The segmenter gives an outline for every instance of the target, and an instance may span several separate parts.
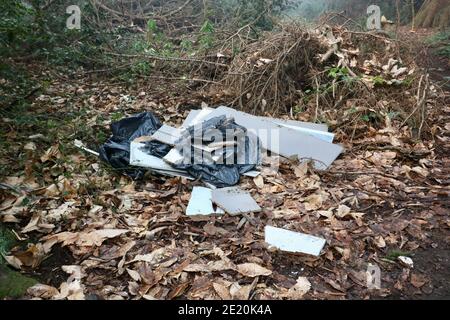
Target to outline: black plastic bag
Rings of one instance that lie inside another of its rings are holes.
[[[115,168],[123,171],[132,178],[137,179],[143,176],[145,172],[145,169],[134,168],[130,167],[129,163],[130,159],[130,143],[137,138],[144,136],[152,136],[162,125],[158,118],[149,112],[145,112],[119,121],[111,124],[112,137],[104,144],[99,148],[100,158]],[[158,142],[152,142],[149,147],[154,152],[163,154],[165,150],[170,151],[170,147]]]
[[[207,144],[216,142],[212,136],[208,136],[208,131],[213,130],[217,132],[221,132],[222,142],[226,140],[226,132],[229,130],[240,133],[245,140],[243,141],[244,145],[244,153],[245,159],[244,163],[237,164],[238,146],[234,147],[235,164],[225,164],[227,163],[225,158],[222,159],[221,164],[217,163],[212,163],[202,162],[202,157],[196,160],[196,154],[192,148],[190,155],[189,164],[182,164],[174,167],[181,170],[185,170],[194,177],[210,183],[218,187],[225,187],[237,185],[240,179],[240,175],[252,170],[261,162],[260,153],[260,144],[259,139],[255,136],[251,139],[250,134],[245,127],[236,124],[232,118],[226,118],[226,116],[220,116],[208,120],[202,123],[201,127],[193,126],[187,129],[188,136],[184,138],[194,141],[196,137],[201,137],[202,143]],[[228,153],[224,153],[224,158]]]

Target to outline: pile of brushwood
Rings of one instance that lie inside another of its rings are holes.
[[[295,24],[283,25],[276,31],[266,33],[257,41],[247,44],[244,49],[230,61],[226,70],[222,70],[219,79],[213,79],[219,84],[210,86],[210,91],[236,108],[256,114],[268,114],[272,115],[287,114],[317,121],[327,122],[333,127],[352,135],[363,133],[368,122],[379,128],[384,127],[386,118],[408,125],[414,130],[416,138],[429,131],[426,121],[428,112],[437,100],[439,88],[431,83],[425,70],[420,69],[415,63],[411,44],[387,36],[374,33],[352,31],[344,28],[326,26],[311,30]],[[216,56],[222,56],[220,52]]]

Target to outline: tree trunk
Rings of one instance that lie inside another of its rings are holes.
[[[429,28],[440,27],[444,27],[449,26],[450,18],[450,0],[426,0],[423,4],[416,16],[415,21],[417,27]]]

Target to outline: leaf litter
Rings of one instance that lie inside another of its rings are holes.
[[[32,104],[38,112],[64,116],[65,107],[46,104],[60,92],[74,93],[82,88],[85,94],[74,97],[71,108],[81,113],[77,118],[43,135],[46,140],[29,140],[33,126],[22,132],[14,125],[17,136],[10,139],[15,144],[5,161],[11,169],[10,176],[2,177],[0,220],[14,230],[26,247],[15,248],[3,256],[11,266],[29,273],[38,272],[58,245],[73,257],[71,265],[56,265],[66,276],[66,280],[57,284],[41,283],[28,289],[28,297],[35,299],[85,299],[90,296],[106,299],[302,299],[307,298],[320,299],[385,297],[395,294],[424,294],[432,276],[415,269],[409,259],[392,258],[392,251],[413,252],[433,246],[432,231],[441,230],[448,235],[450,223],[448,216],[448,155],[440,150],[449,143],[449,108],[429,109],[435,135],[417,141],[408,126],[397,120],[386,120],[381,130],[368,122],[362,127],[354,126],[351,131],[336,129],[336,141],[345,145],[347,151],[326,171],[318,171],[311,165],[282,158],[278,173],[263,167],[260,177],[242,177],[240,187],[250,193],[261,207],[263,212],[249,214],[249,219],[228,215],[198,218],[185,216],[193,186],[199,184],[183,178],[170,178],[148,173],[142,181],[134,182],[111,169],[73,145],[74,138],[82,140],[94,150],[99,140],[85,141],[86,137],[102,132],[107,135],[112,113],[132,114],[149,108],[175,126],[180,125],[188,113],[179,107],[184,104],[200,105],[208,96],[172,97],[160,90],[153,95],[138,95],[142,90],[129,89],[103,80],[82,79],[77,82],[53,81],[51,90]],[[264,241],[264,226],[269,224],[283,229],[322,237],[328,242],[319,257],[271,250]],[[365,274],[369,264],[375,264],[382,269],[382,289],[368,289]],[[22,151],[27,163],[17,164],[12,155]],[[136,96],[136,100],[123,104],[120,92]],[[300,120],[313,120],[313,113],[305,112]],[[318,110],[329,116],[336,115],[334,111]],[[272,63],[261,59],[263,65]],[[349,101],[351,107],[358,101]]]

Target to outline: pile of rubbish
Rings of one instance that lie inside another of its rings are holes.
[[[177,128],[161,123],[152,113],[146,112],[122,120],[111,125],[113,135],[100,149],[99,155],[101,159],[135,179],[142,177],[147,170],[163,175],[202,181],[206,187],[194,187],[186,212],[187,216],[203,216],[228,214],[233,216],[240,215],[250,219],[247,214],[261,212],[261,208],[248,192],[237,187],[241,176],[257,177],[262,173],[258,171],[262,164],[263,153],[297,160],[301,162],[310,161],[317,170],[326,170],[344,149],[333,142],[335,134],[329,133],[327,125],[255,116],[222,106],[216,108],[206,108],[191,111],[181,127]],[[267,226],[266,230],[266,242],[284,251],[304,253],[318,255],[325,243],[324,239]],[[94,153],[78,142],[77,145],[87,151]]]
[[[255,116],[226,107],[221,106],[215,109],[207,108],[200,110],[192,110],[180,128],[163,125],[153,114],[148,112],[124,119],[111,125],[113,135],[100,149],[100,158],[117,169],[122,169],[133,178],[140,178],[147,169],[167,176],[183,177],[194,180],[198,179],[215,187],[229,187],[238,184],[241,174],[253,177],[259,175],[255,169],[261,165],[263,150],[291,159],[295,157],[301,162],[308,160],[312,161],[315,169],[326,170],[344,149],[340,145],[333,144],[334,134],[329,133],[326,125],[289,120],[285,120]]]

